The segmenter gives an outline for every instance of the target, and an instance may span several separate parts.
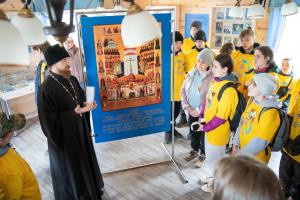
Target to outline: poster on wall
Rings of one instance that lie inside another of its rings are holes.
[[[87,76],[88,86],[95,86],[95,99],[98,105],[92,114],[93,124],[96,142],[103,142],[127,138],[169,130],[170,124],[170,54],[171,40],[170,36],[171,26],[170,22],[171,14],[154,14],[162,30],[163,38],[154,40],[135,48],[126,48],[123,44],[121,36],[121,23],[124,16],[112,16],[80,17],[82,28],[82,39],[87,69]]]
[[[190,37],[190,25],[195,21],[200,21],[202,25],[202,30],[205,32],[207,40],[209,37],[209,14],[185,14],[185,36],[186,38]]]

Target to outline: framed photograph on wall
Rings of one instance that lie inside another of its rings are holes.
[[[249,28],[250,27],[253,31],[254,28],[252,23],[245,23],[244,28],[245,29]]]
[[[217,19],[225,19],[225,13],[222,11],[218,11],[220,12],[216,12]]]
[[[223,27],[223,22],[216,22],[216,33],[222,33]]]
[[[232,37],[227,37],[225,36],[223,41],[223,45],[227,43],[232,43]]]
[[[226,34],[231,34],[231,31],[232,27],[230,26],[224,26],[223,29],[223,33]]]
[[[232,27],[232,34],[240,34],[240,33],[244,28],[244,24],[233,24]]]
[[[230,15],[229,17],[229,12],[230,8],[226,8],[226,19],[231,19],[229,20],[233,19]]]
[[[222,35],[216,35],[215,40],[215,47],[221,47],[222,45]]]

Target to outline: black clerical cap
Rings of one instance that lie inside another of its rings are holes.
[[[201,40],[205,42],[207,41],[206,38],[205,32],[201,30],[197,32],[196,33],[194,37],[194,41],[199,40]]]
[[[68,53],[65,48],[60,46],[57,44],[52,46],[51,46],[46,50],[45,55],[44,55],[47,62],[48,66],[50,66],[67,57],[70,57]]]
[[[177,31],[175,31],[175,42],[178,41],[184,42],[183,41],[183,37],[181,33]]]

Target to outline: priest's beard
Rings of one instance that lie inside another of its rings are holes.
[[[70,67],[69,65],[65,65],[67,66],[63,66],[65,67],[61,69],[59,68],[56,69],[57,73],[65,78],[70,78],[71,74]]]

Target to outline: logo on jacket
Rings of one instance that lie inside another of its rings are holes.
[[[247,135],[248,134],[252,131],[253,125],[256,115],[256,111],[255,109],[251,109],[251,110],[247,112],[246,116],[242,117],[241,127],[243,128],[243,133]]]

